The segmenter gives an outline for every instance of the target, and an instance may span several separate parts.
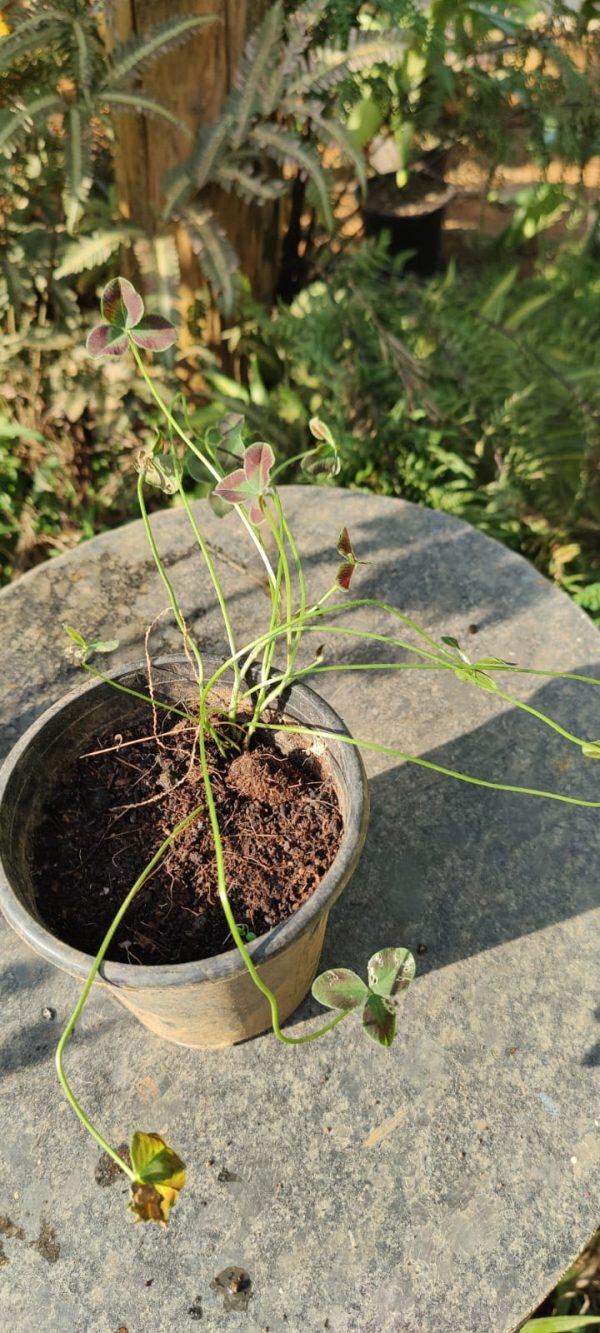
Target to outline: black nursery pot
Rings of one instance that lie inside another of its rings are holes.
[[[367,183],[367,194],[361,205],[365,234],[371,237],[380,236],[384,231],[390,234],[389,252],[392,257],[408,251],[413,252],[407,260],[405,270],[426,278],[432,276],[441,268],[443,219],[446,206],[455,193],[454,188],[424,169],[412,171],[405,189],[397,188],[395,172],[372,177]]]
[[[140,715],[140,702],[104,681],[87,680],[40,716],[16,744],[0,771],[0,909],[17,934],[41,957],[83,982],[91,969],[93,957],[65,943],[45,925],[42,903],[33,882],[30,849],[46,803],[60,777],[107,727],[118,731]],[[345,828],[337,855],[312,895],[294,914],[247,946],[259,973],[277,997],[281,1022],[299,1006],[317,972],[329,912],[356,868],[365,838],[368,818],[368,789],[359,749],[334,737],[348,735],[340,717],[320,696],[302,682],[290,687],[283,704],[285,718],[311,730],[331,732],[332,738],[279,734],[280,749],[303,747],[336,786]],[[196,962],[146,966],[104,960],[95,983],[104,987],[154,1033],[177,1044],[195,1047],[223,1047],[256,1035],[271,1026],[270,1004],[255,986],[236,948]],[[156,697],[170,703],[197,702],[197,688],[187,658],[163,657],[152,664]],[[109,673],[121,686],[147,693],[146,665],[141,663]],[[222,682],[213,692],[214,701],[225,707],[230,689]],[[212,672],[219,663],[205,658],[206,671]]]

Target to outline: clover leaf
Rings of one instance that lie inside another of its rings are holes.
[[[164,351],[176,341],[176,331],[171,322],[162,316],[145,314],[141,296],[127,279],[119,277],[112,280],[105,288],[101,297],[100,306],[103,322],[93,328],[88,336],[86,345],[89,355],[95,358],[103,355],[120,356],[127,350],[130,339],[139,347],[152,351]]]
[[[341,463],[337,446],[329,427],[317,417],[312,417],[309,423],[309,428],[317,444],[302,457],[301,469],[309,476],[316,476],[323,475],[336,476],[340,473]]]
[[[408,949],[401,948],[383,948],[372,956],[368,965],[368,985],[352,970],[344,968],[329,969],[316,978],[312,987],[313,997],[326,1007],[347,1012],[360,1008],[363,1029],[367,1035],[385,1047],[391,1046],[396,1030],[396,1009],[395,998],[407,989],[415,974],[415,959]]]
[[[114,639],[108,640],[98,640],[87,641],[80,633],[67,623],[63,623],[63,628],[71,641],[66,650],[69,660],[77,665],[85,665],[89,657],[95,653],[109,653],[115,651],[119,646],[119,640]]]
[[[262,502],[269,489],[270,472],[275,460],[274,454],[270,445],[264,442],[257,442],[246,449],[243,455],[243,466],[226,475],[214,489],[212,495],[229,504],[240,504],[246,508],[252,522],[257,525],[264,521]]]
[[[170,1210],[176,1203],[186,1177],[185,1165],[171,1147],[158,1134],[136,1131],[132,1137],[130,1145],[131,1162],[135,1177],[132,1182],[129,1206],[137,1221],[153,1221],[168,1226]]]

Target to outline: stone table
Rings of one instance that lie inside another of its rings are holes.
[[[359,969],[382,942],[408,945],[418,957],[418,975],[402,1010],[400,1035],[389,1053],[366,1041],[353,1017],[320,1043],[290,1051],[269,1034],[230,1050],[205,1053],[163,1045],[103,993],[93,993],[66,1058],[73,1089],[111,1142],[119,1145],[137,1125],[164,1133],[188,1163],[188,1181],[168,1232],[129,1223],[124,1180],[102,1189],[93,1176],[99,1153],[62,1098],[53,1069],[54,1042],[76,999],[76,983],[36,958],[4,927],[2,941],[1,1214],[3,1299],[2,1324],[21,1333],[180,1332],[191,1328],[306,1333],[507,1333],[519,1324],[555,1282],[598,1225],[599,1099],[597,812],[469,786],[399,761],[367,754],[372,796],[371,828],[360,869],[331,916],[323,962]],[[284,504],[302,540],[311,588],[320,593],[330,582],[338,529],[347,524],[360,557],[357,592],[390,600],[436,634],[453,634],[473,651],[544,668],[599,674],[600,640],[589,619],[521,559],[454,519],[404,503],[344,491],[284,488]],[[385,672],[321,676],[322,688],[354,733],[483,777],[597,797],[597,766],[528,715],[449,675]],[[144,630],[165,600],[137,522],[32,571],[1,595],[5,747],[74,680],[64,655],[63,619],[94,635],[119,637],[122,662],[140,657]],[[224,646],[217,610],[180,510],[153,518],[190,625],[211,654]],[[205,533],[217,555],[236,620],[251,635],[266,606],[259,570],[243,540],[226,556],[222,548],[234,530],[198,506]],[[600,690],[531,677],[513,678],[513,690],[588,737],[600,736]],[[210,1280],[230,1263],[247,1269],[254,1286],[248,1310],[227,1313]],[[365,660],[364,644],[340,637],[327,639],[329,660]],[[296,1036],[315,1027],[317,1007],[309,997],[291,1021]],[[163,619],[154,636],[154,653],[177,647],[176,631]],[[360,612],[356,623],[386,628],[384,615]]]

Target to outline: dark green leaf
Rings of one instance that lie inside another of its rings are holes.
[[[362,1018],[363,1028],[369,1037],[386,1047],[391,1046],[395,1035],[396,1027],[396,1009],[392,1001],[371,992],[364,1006]]]

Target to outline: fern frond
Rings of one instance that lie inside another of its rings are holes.
[[[85,27],[75,18],[72,24],[77,50],[78,59],[77,64],[77,85],[86,102],[89,102],[92,76],[91,72],[92,65]]]
[[[358,32],[354,32],[346,50],[324,47],[311,54],[300,73],[287,84],[286,91],[288,97],[301,97],[317,92],[327,92],[352,74],[368,71],[378,65],[393,66],[403,58],[411,35],[401,30],[392,30],[367,38]]]
[[[216,179],[225,189],[233,189],[241,196],[252,202],[257,202],[259,205],[280,198],[285,189],[285,182],[280,179],[271,179],[252,173],[234,165],[223,164],[219,167]]]
[[[108,90],[104,88],[100,95],[101,102],[126,112],[132,111],[165,120],[188,138],[193,138],[192,131],[180,118],[159,100],[144,94],[118,90]]]
[[[243,141],[252,115],[256,112],[259,90],[264,75],[277,60],[283,29],[283,11],[281,3],[278,2],[268,9],[260,26],[252,35],[247,44],[244,56],[238,67],[235,78],[236,98],[236,117],[237,125],[232,138],[232,146],[236,150]]]
[[[134,37],[118,48],[105,87],[112,87],[130,76],[134,70],[139,70],[142,65],[152,61],[185,40],[190,33],[203,26],[218,20],[215,15],[194,16],[190,15],[179,15],[154,27],[142,38]]]
[[[75,231],[91,188],[93,176],[89,148],[90,133],[87,117],[83,117],[80,108],[76,105],[71,105],[68,110],[65,120],[66,137],[65,142],[65,174],[62,198],[67,232],[71,234]]]
[[[177,249],[174,238],[169,235],[151,238],[143,236],[134,241],[133,249],[143,277],[143,289],[146,303],[152,311],[172,319],[176,295],[180,281],[180,267]]]
[[[64,100],[55,94],[46,94],[33,100],[16,111],[5,113],[0,124],[0,150],[8,146],[12,140],[25,130],[39,118],[64,109],[65,105]]]
[[[351,135],[339,121],[323,116],[321,104],[309,100],[299,103],[294,100],[293,102],[285,101],[282,105],[282,112],[292,114],[299,125],[303,125],[308,121],[320,131],[320,135],[325,142],[329,142],[338,147],[343,157],[352,162],[362,191],[366,190],[366,167],[364,154],[356,145]]]
[[[191,244],[200,261],[205,276],[223,313],[227,315],[232,313],[235,303],[235,291],[234,274],[239,270],[239,259],[224,231],[209,209],[200,210],[188,207],[181,218],[189,233]]]
[[[317,153],[305,145],[291,133],[281,131],[275,127],[259,124],[254,127],[251,137],[255,143],[271,157],[285,164],[293,162],[311,179],[318,194],[326,226],[332,231],[334,223],[326,177],[322,169]]]
[[[214,179],[215,171],[215,165],[231,133],[233,122],[232,116],[226,109],[215,124],[201,131],[198,137],[197,145],[192,155],[190,165],[190,176],[197,189],[201,189],[209,180]]]
[[[216,166],[229,138],[233,122],[232,117],[225,108],[219,119],[211,126],[203,128],[198,135],[194,149],[189,159],[182,167],[178,167],[168,173],[164,181],[165,191],[165,202],[162,214],[163,221],[168,221],[176,212],[186,205],[192,194],[201,188],[218,174]]]
[[[58,31],[55,20],[58,16],[52,15],[52,19],[47,21],[46,26],[40,30],[40,26],[45,15],[40,14],[19,25],[15,32],[9,36],[2,38],[0,45],[0,73],[6,72],[23,56],[38,48],[46,48],[54,42]]]
[[[138,228],[119,226],[110,229],[99,231],[78,239],[67,246],[59,265],[54,271],[54,278],[58,280],[103,265],[121,245],[129,245],[135,237],[141,235]]]

